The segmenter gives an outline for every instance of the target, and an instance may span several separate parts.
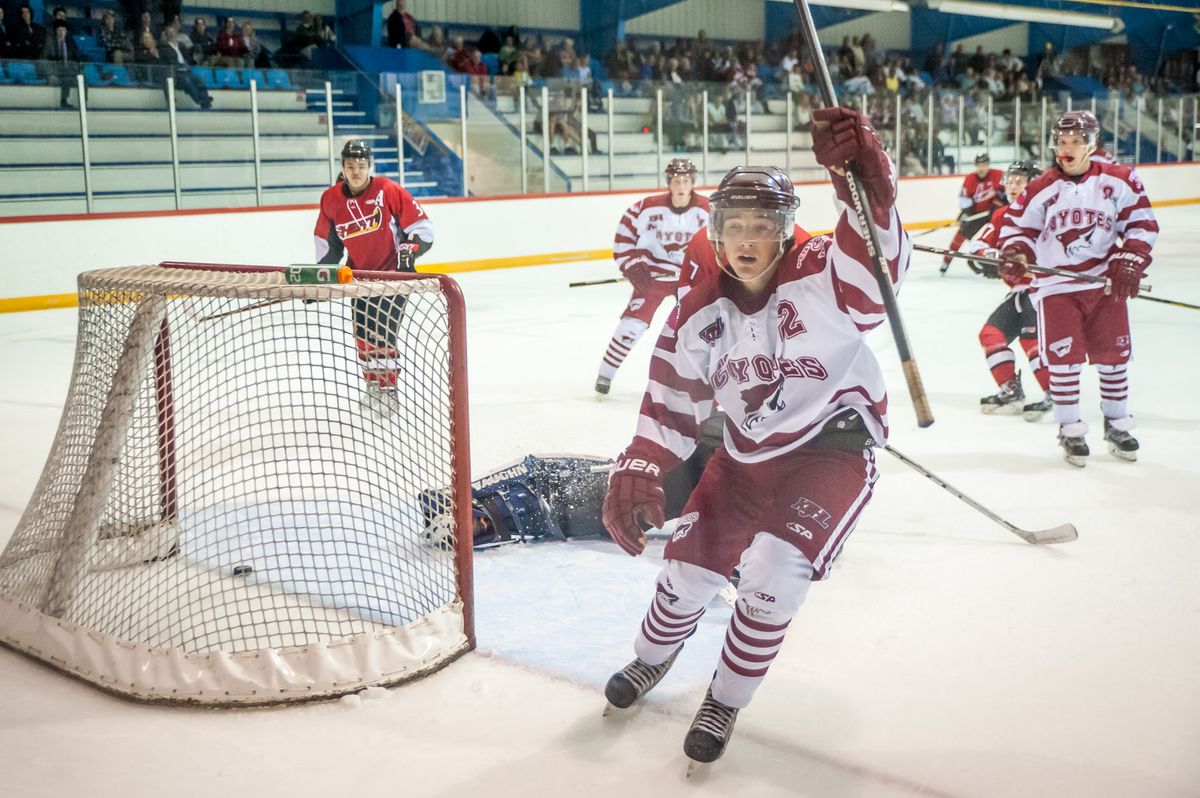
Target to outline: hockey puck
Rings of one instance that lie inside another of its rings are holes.
[[[249,565],[238,565],[233,568],[233,575],[238,576],[245,575],[253,573],[253,567]]]

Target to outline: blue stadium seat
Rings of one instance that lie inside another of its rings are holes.
[[[8,75],[14,82],[26,85],[45,85],[47,81],[38,77],[34,64],[30,62],[16,61],[10,61],[8,64]]]
[[[14,79],[8,76],[4,68],[4,64],[0,61],[0,85],[8,85],[14,83]]]
[[[294,90],[295,88],[291,83],[288,74],[284,70],[276,69],[271,69],[267,71],[267,83],[269,88],[281,90]]]
[[[489,75],[495,75],[499,74],[499,61],[498,54],[492,53],[481,54],[481,61],[487,68]]]
[[[99,45],[96,37],[89,35],[75,35],[74,38],[81,55],[81,60],[96,63],[104,63],[106,56],[104,48]]]
[[[83,71],[86,85],[93,87],[109,86],[111,82],[107,76],[101,74],[99,66],[93,63],[84,64]]]
[[[258,69],[248,69],[243,71],[244,86],[248,89],[252,80],[256,81],[258,90],[263,90],[267,89],[266,80],[262,71]]]
[[[213,68],[196,66],[191,69],[193,75],[200,81],[205,88],[210,89],[217,88],[213,78]]]
[[[132,78],[124,65],[110,64],[104,64],[100,66],[100,73],[102,77],[108,79],[111,85],[125,87],[132,87],[138,85],[137,81]]]
[[[213,69],[213,80],[214,86],[209,88],[227,89],[242,89],[246,85],[242,82],[239,70],[232,68],[222,68],[218,67]]]

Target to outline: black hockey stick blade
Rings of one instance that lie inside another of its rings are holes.
[[[598,285],[619,283],[624,281],[624,278],[611,278],[606,279],[587,281],[579,281],[569,283],[568,287],[572,288]]]
[[[971,498],[889,444],[883,448],[902,462],[918,472],[1026,542],[1035,545],[1047,545],[1073,542],[1078,538],[1078,532],[1074,525],[1068,523],[1042,530],[1025,530],[1013,524]]]

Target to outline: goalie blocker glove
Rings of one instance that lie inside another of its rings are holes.
[[[661,527],[665,522],[665,497],[662,482],[665,469],[636,444],[629,447],[618,457],[611,473],[602,513],[604,525],[616,543],[631,556],[638,556],[646,546],[645,529]]]

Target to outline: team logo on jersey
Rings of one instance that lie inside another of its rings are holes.
[[[350,220],[336,225],[335,229],[338,236],[343,241],[378,230],[382,224],[382,191],[379,196],[374,200],[366,198],[365,203],[374,206],[373,211],[368,214],[359,202],[358,198],[350,198],[346,200],[346,208],[350,216]]]
[[[750,431],[768,416],[785,408],[786,404],[782,397],[782,393],[785,381],[785,376],[779,376],[773,382],[759,384],[740,392],[746,415],[741,425],[746,431]]]
[[[1108,185],[1102,187],[1103,200],[1113,200],[1114,188]]]
[[[699,337],[705,342],[711,346],[723,335],[725,327],[724,318],[719,318],[699,331]]]
[[[690,512],[681,517],[672,535],[672,542],[676,542],[685,538],[694,524],[699,518],[699,512]]]
[[[1051,343],[1048,347],[1052,353],[1061,358],[1070,352],[1073,342],[1073,338],[1069,336]]]
[[[669,605],[673,605],[678,602],[679,598],[676,594],[669,592],[665,586],[660,582],[656,584],[656,594],[661,597],[664,602]]]
[[[645,303],[645,298],[635,298],[631,300],[628,306],[628,311],[635,312],[641,308]]]
[[[832,518],[831,514],[820,505],[806,497],[799,497],[798,501],[792,505],[792,509],[794,509],[801,518],[810,518],[820,525],[824,529],[828,529]]]
[[[1056,236],[1064,251],[1069,256],[1074,256],[1090,248],[1095,228],[1077,228],[1068,230]]]

